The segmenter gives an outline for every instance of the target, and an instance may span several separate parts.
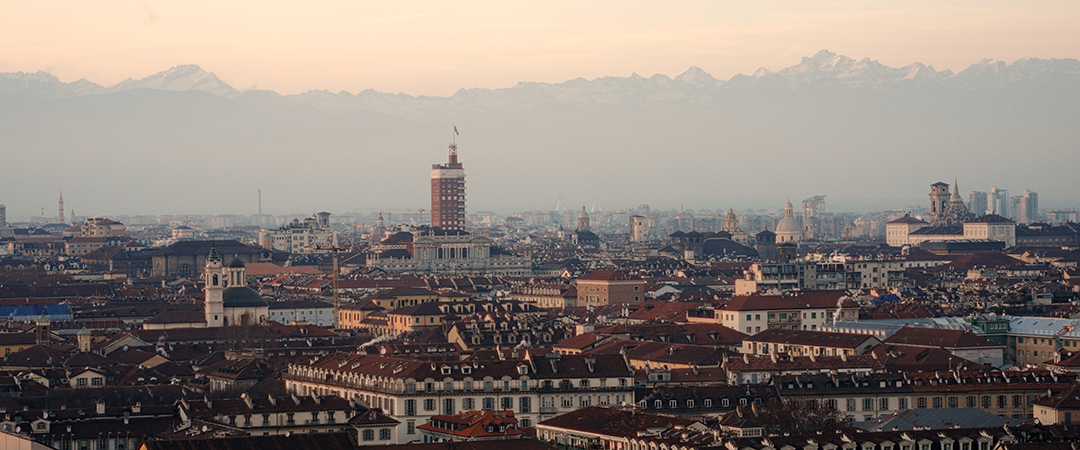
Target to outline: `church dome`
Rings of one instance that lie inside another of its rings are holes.
[[[268,303],[252,288],[245,286],[234,286],[224,290],[223,295],[223,305],[225,308],[234,307],[253,307],[268,306]]]
[[[803,232],[801,227],[798,223],[793,215],[793,207],[789,200],[785,206],[785,215],[778,223],[775,230],[779,242],[787,242],[801,240]]]
[[[238,258],[234,258],[229,264],[228,267],[231,268],[241,268],[245,267],[245,265],[243,261]]]

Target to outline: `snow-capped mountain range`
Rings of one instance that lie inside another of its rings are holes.
[[[763,69],[721,81],[695,66],[676,76],[578,78],[559,83],[523,82],[501,89],[462,89],[447,97],[415,96],[366,90],[356,93],[315,90],[289,96],[266,90],[239,91],[198,66],[188,65],[106,87],[84,80],[65,83],[45,72],[0,74],[0,163],[0,203],[7,204],[9,217],[28,217],[56,200],[56,186],[65,186],[65,200],[82,214],[256,212],[256,189],[262,189],[267,208],[279,212],[319,210],[344,211],[360,207],[423,207],[429,200],[429,165],[445,160],[446,145],[455,139],[469,173],[469,211],[551,209],[560,195],[568,204],[600,197],[606,205],[703,208],[779,208],[786,200],[828,194],[831,211],[924,204],[928,184],[957,177],[963,189],[986,191],[992,186],[1020,192],[1028,188],[1040,194],[1040,205],[1080,206],[1074,181],[1080,158],[1080,62],[1075,59],[1022,59],[1009,63],[987,59],[956,73],[917,63],[897,68],[822,51],[776,73]],[[450,134],[456,123],[461,136]]]
[[[811,57],[804,57],[799,64],[774,72],[761,68],[750,75],[738,74],[728,80],[718,80],[700,68],[693,67],[673,78],[660,74],[645,78],[635,73],[627,77],[603,77],[590,80],[579,78],[560,83],[521,82],[512,87],[499,89],[463,89],[449,97],[414,96],[366,90],[356,94],[315,90],[300,94],[283,96],[271,91],[250,91],[242,93],[196,65],[180,65],[135,81],[130,78],[107,88],[84,79],[66,83],[45,72],[29,73],[21,72],[0,74],[0,95],[23,94],[53,97],[74,97],[106,94],[142,88],[171,91],[205,91],[217,96],[257,104],[281,100],[287,103],[307,104],[325,111],[374,111],[402,117],[413,117],[444,108],[460,108],[497,113],[528,110],[545,103],[594,105],[617,104],[627,102],[673,102],[692,101],[707,102],[717,95],[732,91],[760,88],[839,88],[908,89],[930,84],[966,89],[995,89],[1023,80],[1049,74],[1080,74],[1080,61],[1073,59],[1045,59],[1023,58],[1010,64],[987,58],[957,73],[947,70],[939,71],[920,62],[897,68],[889,67],[868,58],[858,60],[823,50]]]

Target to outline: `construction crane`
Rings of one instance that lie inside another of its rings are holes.
[[[358,210],[369,211],[377,211],[381,212],[384,211],[407,212],[419,212],[419,221],[422,226],[423,222],[424,224],[423,213],[428,210],[421,208],[372,208],[363,207],[359,208],[355,208]]]
[[[340,274],[339,261],[339,253],[342,252],[355,250],[356,248],[348,244],[337,246],[316,246],[316,250],[328,251],[332,253],[332,263],[333,271],[332,275],[333,315],[333,329],[338,331],[341,327],[340,318],[339,272]]]

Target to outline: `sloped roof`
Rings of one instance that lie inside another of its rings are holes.
[[[962,330],[921,328],[922,327],[903,327],[886,339],[884,343],[911,345],[929,347],[956,348],[991,347],[1003,347],[1002,345],[970,332]]]

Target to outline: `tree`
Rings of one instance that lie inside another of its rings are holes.
[[[819,432],[848,432],[854,429],[847,416],[834,406],[830,405],[823,401],[808,399],[789,399],[781,401],[768,403],[759,408],[756,412],[757,421],[772,435],[792,435],[811,434]]]

